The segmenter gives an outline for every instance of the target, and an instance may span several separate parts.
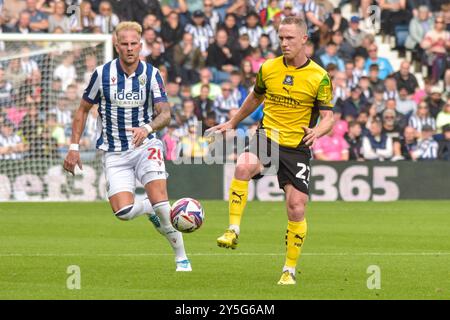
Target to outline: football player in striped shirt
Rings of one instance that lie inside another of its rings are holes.
[[[168,199],[166,180],[167,176],[163,155],[163,143],[156,137],[155,133],[169,124],[171,116],[163,81],[158,69],[149,64],[139,60],[139,55],[142,45],[140,41],[142,30],[141,26],[134,22],[121,22],[115,29],[116,40],[114,46],[120,57],[96,68],[85,91],[79,107],[75,114],[72,126],[71,146],[64,162],[64,169],[73,174],[76,164],[81,170],[82,166],[79,151],[79,142],[84,129],[89,111],[94,104],[98,104],[97,142],[96,147],[103,152],[103,166],[107,182],[107,190],[110,204],[116,217],[121,220],[130,220],[142,215],[146,214],[159,232],[167,238],[175,253],[176,258],[176,271],[191,271],[191,265],[185,252],[182,234],[174,229],[170,221],[170,205]],[[136,178],[140,181],[145,188],[148,198],[143,201],[135,201],[134,195]]]

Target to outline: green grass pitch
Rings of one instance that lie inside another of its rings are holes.
[[[202,201],[207,218],[201,229],[183,238],[194,269],[191,273],[176,273],[172,253],[166,241],[143,216],[127,223],[114,218],[107,203],[0,203],[0,299],[250,299],[450,299],[450,201],[404,201],[388,203],[310,203],[307,210],[308,234],[300,261],[297,285],[285,287],[277,285],[284,260],[284,235],[287,222],[284,203],[250,202],[243,218],[239,248],[233,251],[217,247],[215,241],[228,224],[227,203],[223,201]],[[68,277],[67,268],[72,265],[79,266],[81,271],[81,290],[69,290],[66,285]],[[366,271],[371,265],[379,266],[381,289],[369,289],[367,283],[372,274]]]

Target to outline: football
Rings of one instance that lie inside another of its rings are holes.
[[[205,217],[203,209],[199,201],[191,198],[183,198],[178,200],[172,205],[171,210],[171,221],[174,228],[181,232],[186,233],[190,233],[200,228],[203,223]]]

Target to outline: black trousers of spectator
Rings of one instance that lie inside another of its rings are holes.
[[[383,10],[381,13],[381,32],[386,35],[390,35],[395,36],[395,25],[408,25],[410,21],[411,17],[411,13],[406,10],[402,10],[394,12],[389,10]]]

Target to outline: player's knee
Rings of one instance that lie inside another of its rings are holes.
[[[295,201],[290,201],[287,203],[287,207],[288,213],[290,217],[294,217],[298,219],[301,218],[303,218],[305,210],[305,204],[303,201],[299,200],[293,200]]]
[[[253,169],[251,165],[245,164],[238,164],[235,169],[235,178],[239,180],[247,180],[247,181],[251,179],[253,175],[252,173]]]
[[[127,221],[131,220],[133,216],[130,214],[133,208],[133,205],[131,205],[123,208],[114,213],[116,218],[123,221]]]

